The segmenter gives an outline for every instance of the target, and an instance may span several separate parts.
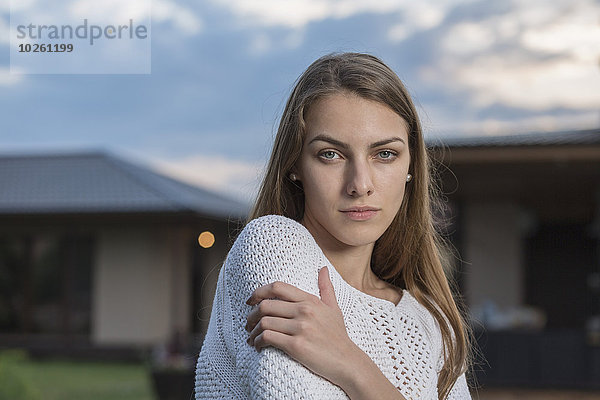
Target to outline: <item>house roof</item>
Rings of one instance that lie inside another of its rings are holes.
[[[0,155],[0,215],[72,213],[181,213],[192,212],[209,217],[232,218],[243,218],[249,212],[246,205],[220,194],[201,188],[189,185],[125,161],[103,152],[91,152],[89,153],[45,155]]]
[[[449,137],[432,141],[428,141],[428,145],[433,148],[438,147],[463,148],[478,147],[505,147],[528,146],[552,146],[575,145],[596,145],[600,144],[600,129],[592,129],[594,130],[571,131],[544,133],[536,133],[496,136]]]

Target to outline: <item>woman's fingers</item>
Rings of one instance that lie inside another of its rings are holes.
[[[254,340],[254,343],[251,343],[256,349],[258,351],[263,348],[268,346],[272,346],[285,351],[293,346],[292,345],[294,338],[287,334],[276,331],[270,330],[266,330],[258,334]],[[250,344],[250,338],[249,341]]]
[[[293,340],[294,335],[298,334],[306,324],[297,317],[307,318],[307,309],[312,316],[314,307],[321,303],[320,298],[287,283],[277,281],[257,288],[248,300],[247,304],[256,306],[247,317],[246,330],[251,331],[247,342],[258,349],[271,345],[277,347],[285,351]]]
[[[319,271],[318,280],[318,285],[322,301],[326,304],[334,307],[339,309],[339,307],[335,294],[334,288],[329,276],[328,268],[325,266]]]
[[[292,318],[296,315],[294,304],[286,301],[265,299],[260,302],[247,316],[247,323],[245,327],[246,331],[251,331],[261,318],[265,316],[272,316],[284,318]]]
[[[255,341],[257,337],[266,332],[275,332],[281,334],[288,335],[286,336],[293,335],[296,331],[297,322],[291,319],[288,319],[276,317],[265,316],[259,321],[251,332],[247,341],[251,345],[253,345],[259,348],[259,343],[266,344],[264,334],[262,337],[262,341],[257,344]],[[267,343],[270,345],[274,343]],[[267,340],[268,342],[268,335]]]
[[[319,298],[291,285],[280,281],[276,281],[269,284],[257,288],[246,302],[249,305],[254,305],[258,303],[263,299],[276,298],[287,301],[296,302],[304,300],[310,297]]]

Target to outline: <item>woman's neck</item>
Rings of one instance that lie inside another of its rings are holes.
[[[322,226],[315,224],[303,219],[301,222],[309,231],[327,258],[346,282],[358,290],[368,293],[385,288],[387,285],[374,274],[370,267],[371,258],[374,246],[374,242],[360,246],[351,246],[341,242],[333,237],[324,230]]]

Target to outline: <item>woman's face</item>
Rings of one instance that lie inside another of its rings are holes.
[[[312,105],[305,116],[306,126],[306,136],[296,170],[299,179],[303,185],[305,197],[305,210],[303,221],[317,240],[333,241],[339,245],[358,246],[374,243],[386,230],[396,215],[403,200],[410,159],[406,122],[386,105],[351,94],[339,93],[322,98]],[[376,211],[360,213],[346,211],[356,207],[367,207]]]

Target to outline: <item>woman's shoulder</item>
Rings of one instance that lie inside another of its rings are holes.
[[[247,223],[243,230],[244,231],[253,231],[269,232],[287,230],[297,230],[305,227],[294,219],[282,215],[272,214],[268,214],[253,219]]]
[[[314,240],[306,228],[298,222],[285,216],[280,215],[268,214],[254,219],[247,223],[236,239],[236,244],[248,250],[256,249],[258,251],[272,250],[289,251],[300,251],[308,247],[312,247]]]
[[[226,263],[226,273],[235,279],[239,279],[267,283],[278,280],[301,287],[309,288],[311,292],[316,285],[321,257],[318,247],[312,236],[304,226],[295,220],[279,215],[265,215],[250,221],[238,236],[228,255]]]

